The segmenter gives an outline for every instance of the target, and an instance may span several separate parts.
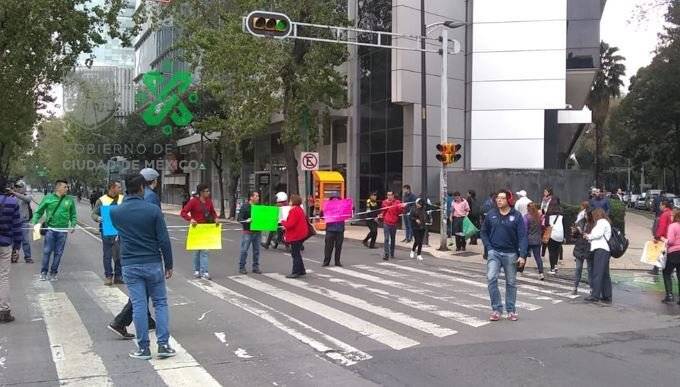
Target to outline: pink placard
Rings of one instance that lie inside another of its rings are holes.
[[[352,218],[352,199],[340,199],[336,200],[325,200],[323,209],[324,213],[324,218],[326,223],[343,222],[348,219]]]

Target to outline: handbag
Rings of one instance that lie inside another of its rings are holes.
[[[58,209],[66,195],[63,195],[60,199],[57,205],[48,218],[41,224],[40,231],[40,235],[45,236],[47,232],[48,227],[47,224],[49,221],[54,215]]]
[[[312,237],[313,236],[317,235],[317,232],[315,228],[311,222],[307,218],[307,224],[308,232],[307,236],[303,239],[303,242]]]
[[[544,230],[543,229],[542,239],[543,244],[547,244],[551,238],[553,226],[557,221],[559,217],[560,216],[556,216],[555,221],[550,225],[546,226]]]

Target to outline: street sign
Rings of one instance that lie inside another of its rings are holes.
[[[306,171],[313,171],[319,169],[319,153],[315,152],[301,152],[300,162],[301,170]]]

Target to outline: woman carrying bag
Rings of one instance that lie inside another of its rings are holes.
[[[575,241],[573,253],[576,261],[575,270],[575,276],[574,287],[572,294],[577,296],[579,284],[581,280],[584,261],[586,263],[588,272],[588,285],[592,287],[593,263],[593,256],[591,252],[591,245],[589,241],[582,236],[591,232],[594,224],[588,201],[581,202],[581,210],[578,215],[574,230],[574,235]]]
[[[425,208],[423,199],[419,198],[416,202],[414,211],[410,214],[411,222],[413,228],[414,242],[410,255],[412,259],[417,257],[417,260],[422,261],[423,259],[421,253],[423,243],[428,221],[428,215]]]
[[[542,234],[543,229],[542,222],[543,224],[542,217],[538,203],[529,203],[527,206],[527,213],[524,218],[525,224],[527,228],[527,235],[529,251],[533,254],[538,270],[540,280],[544,280],[544,271],[543,262],[541,254]]]
[[[282,221],[282,225],[284,228],[284,235],[285,241],[291,245],[291,253],[293,265],[291,274],[286,276],[288,278],[297,278],[306,274],[306,272],[301,254],[302,244],[310,235],[309,224],[303,209],[301,208],[302,198],[294,193],[291,197],[291,208],[286,220]]]
[[[543,232],[543,241],[547,246],[549,256],[550,268],[549,274],[556,274],[558,270],[557,266],[563,241],[564,243],[564,234],[563,217],[560,212],[553,212],[553,215],[546,215],[546,220],[547,226]]]
[[[678,282],[679,299],[678,304],[680,304],[680,210],[675,209],[673,212],[672,222],[668,227],[666,239],[667,247],[667,254],[666,265],[663,271],[663,276],[666,295],[662,302],[667,303],[671,303],[674,301],[672,289],[672,275],[674,270],[676,271],[676,275]]]
[[[601,301],[608,303],[612,303],[612,289],[609,266],[611,256],[608,242],[612,236],[612,231],[610,223],[603,209],[597,207],[592,213],[592,217],[595,224],[590,233],[584,234],[584,238],[591,242],[591,246],[590,250],[593,255],[593,271],[591,287],[592,291],[591,295],[585,298],[584,301],[591,302]]]

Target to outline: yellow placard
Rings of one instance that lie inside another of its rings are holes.
[[[643,254],[641,262],[653,265],[657,262],[658,258],[662,253],[665,249],[665,243],[660,241],[658,242],[652,240],[646,242],[643,250]]]
[[[41,230],[41,225],[40,223],[33,225],[33,230],[32,237],[33,241],[36,241],[41,239],[40,228]]]
[[[198,224],[195,226],[190,226],[188,232],[186,243],[186,250],[220,250],[222,247],[221,231],[222,229],[221,224]]]

